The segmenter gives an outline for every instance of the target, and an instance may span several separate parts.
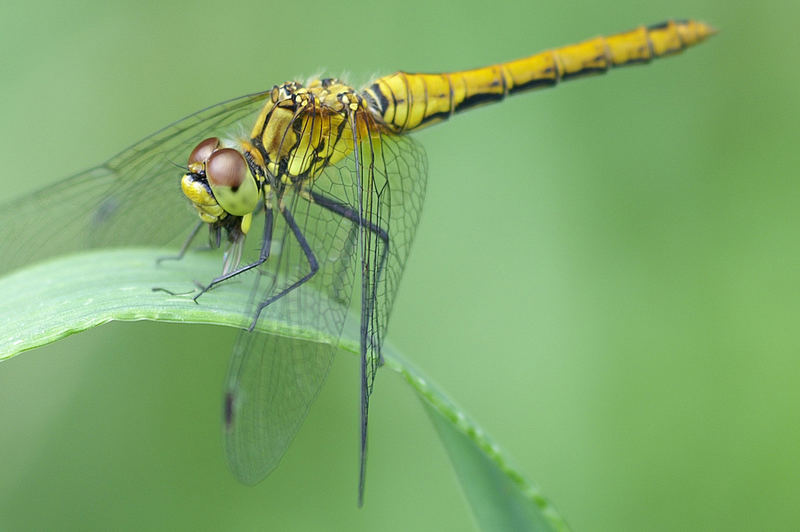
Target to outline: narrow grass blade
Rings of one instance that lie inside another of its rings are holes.
[[[180,261],[157,262],[164,250],[128,249],[100,251],[65,257],[24,269],[0,279],[0,361],[32,349],[110,321],[148,320],[187,323],[202,323],[240,327],[249,326],[251,317],[245,314],[251,282],[229,282],[204,295],[198,305],[191,297],[198,292],[195,282],[213,278],[219,271],[219,257],[213,254],[192,253]],[[398,353],[387,347],[384,352],[386,367],[400,374],[420,398],[447,451],[479,528],[486,531],[558,531],[567,529],[565,522],[534,485],[527,481],[511,466],[488,436],[431,381]],[[337,341],[317,331],[303,330],[281,322],[260,320],[258,331],[295,338],[329,343]],[[347,328],[339,346],[342,351],[359,355],[358,334]]]

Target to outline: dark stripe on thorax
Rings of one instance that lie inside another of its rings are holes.
[[[378,109],[382,117],[388,106],[389,102],[385,95],[384,95],[379,83],[375,83],[370,86],[371,92],[365,91],[364,90],[364,94],[371,103],[374,103],[374,108]],[[373,94],[377,96],[378,100],[379,101],[375,102],[372,96]]]

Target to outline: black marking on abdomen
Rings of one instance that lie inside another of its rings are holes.
[[[638,59],[629,59],[624,62],[615,64],[614,67],[618,67],[632,65],[647,64],[652,61],[652,49],[651,51],[651,57],[642,59],[636,58]]]
[[[540,88],[555,86],[558,82],[556,78],[536,78],[538,79],[533,79],[521,84],[513,86],[509,91],[509,94],[514,94],[518,92]]]
[[[459,112],[470,108],[489,103],[503,100],[506,94],[490,93],[479,93],[466,98],[459,104],[455,107],[455,111]]]
[[[653,24],[647,27],[647,30],[650,31],[666,29],[669,25],[670,21],[668,20],[666,21],[661,21],[663,22]]]
[[[450,112],[449,111],[445,112],[438,112],[430,115],[423,118],[419,125],[415,126],[417,128],[429,123],[435,122],[439,120],[443,121],[448,119],[450,116]]]
[[[577,71],[563,74],[562,77],[563,80],[567,80],[574,79],[579,77],[598,74],[602,74],[608,71],[608,67],[587,67]]]

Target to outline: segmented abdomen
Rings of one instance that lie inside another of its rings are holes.
[[[600,37],[540,53],[521,59],[477,69],[450,73],[432,74],[413,74],[398,72],[378,79],[362,92],[374,114],[379,116],[390,130],[399,133],[415,130],[446,119],[456,113],[487,103],[499,101],[509,95],[528,90],[556,85],[560,81],[586,75],[606,72],[609,68],[632,64],[647,63],[652,59],[677,53],[688,47],[699,43],[715,32],[710,26],[700,22],[684,20],[667,22],[606,37]]]

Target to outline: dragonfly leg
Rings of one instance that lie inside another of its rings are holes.
[[[179,251],[177,255],[171,256],[164,256],[156,258],[156,264],[159,265],[164,261],[173,260],[181,260],[185,255],[187,250],[205,222],[199,221],[192,230]],[[190,294],[194,291],[184,292],[176,292],[160,287],[154,287],[151,291],[158,292],[164,292],[173,296],[185,296]]]
[[[332,198],[316,192],[312,190],[308,192],[314,203],[351,221],[358,227],[364,227],[376,235],[384,244],[378,269],[375,283],[379,282],[387,261],[389,249],[389,236],[386,230],[368,220],[364,220],[355,209]],[[380,359],[381,366],[384,361],[379,349],[377,349]],[[371,308],[367,314],[371,316]]]
[[[381,254],[381,260],[378,272],[379,277],[383,270],[387,259],[389,247],[389,236],[386,230],[367,220],[362,220],[356,210],[347,205],[329,197],[310,190],[310,195],[314,203],[349,220],[358,226],[363,227],[374,233],[384,244],[384,247]]]
[[[309,272],[301,278],[276,294],[271,296],[259,304],[249,330],[253,330],[263,309],[308,281],[318,272],[319,268],[318,261],[301,230],[294,219],[289,210],[284,208],[282,213],[287,224],[304,253],[309,264]]]
[[[198,221],[185,241],[182,246],[177,255],[169,256],[158,257],[156,260],[156,264],[160,264],[164,261],[173,260],[181,260],[185,255],[190,245],[202,227],[206,223],[202,221]]]
[[[201,289],[200,293],[193,298],[196,301],[202,295],[218,284],[247,271],[257,267],[264,263],[269,258],[272,240],[273,224],[273,213],[272,209],[265,209],[264,233],[263,234],[259,258],[255,261],[218,277],[214,279],[206,286]]]

